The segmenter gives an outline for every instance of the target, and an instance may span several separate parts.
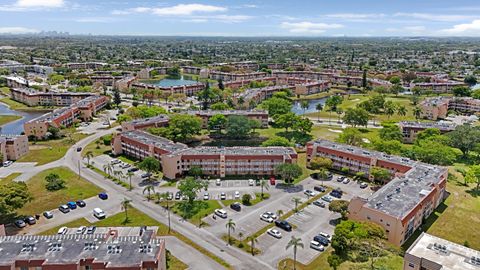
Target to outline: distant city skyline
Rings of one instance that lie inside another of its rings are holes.
[[[352,0],[316,0],[284,1],[264,0],[234,1],[230,0],[218,1],[156,1],[144,0],[140,1],[82,0],[2,0],[0,6],[0,15],[2,19],[0,26],[0,34],[31,34],[46,31],[68,32],[72,34],[116,35],[200,36],[291,36],[324,37],[347,36],[357,37],[384,36],[480,36],[480,2],[472,0],[447,1],[443,0],[408,0],[400,1],[370,0],[366,1]]]

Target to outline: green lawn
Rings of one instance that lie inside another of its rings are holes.
[[[93,223],[96,226],[112,227],[129,226],[155,226],[159,227],[156,235],[168,235],[176,237],[198,251],[214,260],[228,269],[232,269],[230,265],[209,251],[203,248],[181,234],[172,229],[168,233],[168,227],[152,218],[140,211],[134,208],[130,208],[128,211],[129,220],[125,223],[125,214],[122,212]],[[88,226],[93,224],[83,218],[78,220],[67,223],[42,233],[41,235],[56,234],[59,228],[65,226],[69,227]]]
[[[104,144],[102,139],[100,138],[90,143],[84,148],[82,152],[82,156],[84,156],[90,151],[91,151],[94,157],[104,154],[109,154],[112,149],[113,148],[109,145],[106,145]]]
[[[297,97],[291,98],[294,100],[305,100],[318,99],[326,97],[339,93],[345,93],[345,91],[340,89],[332,89],[327,92],[323,92],[310,95],[303,95],[298,98]]]
[[[16,115],[0,115],[0,126],[2,126],[10,122],[12,122],[16,120],[20,119],[23,117]]]
[[[20,173],[12,173],[10,174],[6,177],[0,179],[0,184],[3,184],[11,182],[14,179],[20,175],[22,174]]]
[[[0,98],[0,102],[1,102],[9,106],[11,110],[30,111],[50,111],[54,109],[53,107],[51,108],[44,107],[38,106],[34,107],[30,107],[24,104],[13,100],[9,97],[4,97],[6,98]]]
[[[88,135],[77,133],[70,133],[72,130],[68,130],[65,132],[72,134],[70,138],[66,137],[61,139],[44,141],[30,142],[29,153],[18,160],[20,162],[37,162],[37,166],[38,165],[46,164],[59,159],[63,157],[69,148],[74,144],[80,140],[86,137]]]
[[[193,224],[198,226],[203,218],[213,213],[215,209],[219,209],[222,208],[218,200],[208,200],[206,201],[196,201],[196,213],[191,217],[187,219],[187,220]],[[171,206],[172,208],[172,212],[181,216],[183,216],[183,212],[181,208],[180,207],[181,204],[177,203],[173,203]]]
[[[36,175],[27,182],[28,189],[34,199],[30,202],[24,205],[24,207],[18,210],[18,213],[23,215],[32,214],[39,214],[44,211],[57,208],[59,205],[73,200],[84,199],[97,195],[101,191],[98,187],[83,179],[66,167],[59,167],[43,171]],[[66,188],[52,192],[46,190],[45,185],[46,184],[45,177],[50,173],[57,173],[66,183]]]

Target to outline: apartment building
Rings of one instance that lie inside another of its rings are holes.
[[[134,80],[132,81],[126,81],[127,86],[130,88],[148,89],[153,90],[167,92],[171,94],[184,94],[187,96],[193,96],[204,89],[205,89],[205,84],[200,82],[195,83],[186,85],[166,86],[160,86],[151,84],[143,83]],[[124,82],[123,84],[119,86],[124,86]],[[122,89],[119,87],[121,91]]]
[[[260,72],[240,73],[232,73],[222,72],[211,70],[210,70],[208,75],[209,79],[227,81],[236,81],[247,80],[258,79],[266,77],[268,77],[268,73],[264,72]]]
[[[409,248],[406,252],[404,258],[403,270],[478,270],[480,267],[480,251],[475,250],[423,232]]]
[[[94,234],[37,235],[0,236],[0,270],[30,270],[34,269],[51,270],[87,270],[96,269],[101,270],[105,269],[128,270],[166,270],[166,257],[165,240],[156,236],[156,232],[152,229],[116,228],[104,228],[98,227]],[[141,231],[137,234],[119,234],[120,231]]]
[[[157,116],[148,118],[138,119],[133,120],[128,122],[123,122],[122,125],[122,131],[128,131],[140,129],[145,129],[155,127],[163,127],[168,125],[169,121],[169,117],[166,115],[159,115]]]
[[[36,65],[26,65],[16,61],[8,60],[0,60],[0,68],[9,70],[10,73],[17,73],[21,72],[34,73],[41,75],[47,76],[53,73],[53,68],[48,66]]]
[[[16,101],[20,102],[29,106],[69,106],[86,98],[94,95],[93,93],[79,92],[43,92],[30,88],[10,88],[11,98]]]
[[[257,104],[268,98],[272,97],[274,93],[287,89],[294,91],[295,87],[294,86],[286,85],[277,85],[275,86],[271,86],[260,88],[255,88],[247,89],[243,92],[239,94],[235,94],[233,97],[234,102],[238,104],[240,100],[242,100],[244,104],[249,104],[252,102],[256,104]]]
[[[471,114],[480,113],[480,100],[469,97],[434,97],[432,98],[428,98],[424,100],[419,104],[421,111],[420,117],[431,120],[443,119],[447,117],[449,109],[457,112]]]
[[[174,142],[162,137],[156,136],[140,130],[131,130],[116,135],[113,139],[112,146],[112,150],[115,155],[124,154],[141,160],[147,157],[154,157],[161,161],[164,155],[169,154],[182,149],[186,149],[188,147],[183,144]]]
[[[80,69],[91,69],[95,70],[96,69],[100,69],[109,65],[107,63],[99,62],[83,62],[81,63],[66,63],[64,66],[71,70]]]
[[[154,157],[161,161],[163,174],[166,178],[174,179],[186,173],[194,166],[200,167],[205,175],[219,176],[224,177],[228,175],[244,175],[273,176],[276,165],[284,163],[296,163],[297,155],[293,148],[285,147],[205,147],[189,148],[185,145],[180,143],[175,143],[167,139],[138,130],[123,132],[114,137],[112,144],[113,154],[123,154],[134,157],[138,159],[143,159],[147,157]]]
[[[410,88],[418,87],[423,90],[425,91],[429,91],[433,93],[451,93],[451,92],[455,87],[462,86],[466,86],[466,84],[462,82],[453,81],[445,80],[440,80],[436,82],[414,83],[410,83]]]
[[[28,137],[25,135],[0,135],[0,152],[2,156],[2,162],[9,160],[16,160],[25,155],[29,152]]]
[[[398,122],[403,136],[403,142],[408,143],[413,143],[416,139],[418,133],[424,130],[429,128],[433,128],[437,129],[442,133],[449,132],[455,130],[457,125],[453,123],[439,122],[425,122],[407,121]]]
[[[215,115],[220,114],[224,115],[227,117],[233,115],[240,115],[245,116],[251,120],[254,120],[259,122],[262,128],[268,128],[268,112],[261,110],[227,110],[219,111],[208,110],[204,111],[187,111],[188,114],[194,115],[202,119],[202,128],[204,129],[208,128],[208,122],[211,117]]]
[[[11,88],[27,88],[35,86],[45,91],[45,90],[49,88],[49,85],[46,83],[40,83],[26,79],[22,77],[18,76],[3,76],[6,80],[7,86]]]
[[[200,75],[200,73],[202,69],[203,68],[192,66],[182,66],[181,69],[182,67],[182,72],[186,74],[189,74]]]
[[[448,173],[447,168],[432,165],[400,157],[348,145],[340,144],[324,140],[317,140],[307,144],[307,164],[316,156],[329,158],[333,161],[333,165],[335,169],[348,168],[352,173],[364,172],[367,177],[372,178],[369,172],[372,167],[378,167],[386,169],[392,173],[392,179],[381,188],[368,198],[354,197],[350,202],[348,209],[350,219],[362,221],[371,221],[381,226],[386,232],[389,242],[398,246],[402,245],[445,198],[445,190]]]
[[[50,126],[58,128],[67,127],[73,124],[78,119],[85,121],[90,120],[97,112],[105,107],[108,102],[108,98],[104,96],[91,96],[72,104],[68,107],[60,108],[28,121],[24,123],[24,131],[26,136],[34,136],[37,138],[42,139],[46,137]]]
[[[171,153],[162,157],[162,165],[164,176],[171,179],[174,179],[186,173],[193,167],[200,167],[204,175],[223,177],[235,175],[244,176],[262,176],[267,177],[275,175],[275,169],[279,164],[288,163],[296,163],[297,159],[297,154],[293,148],[285,147],[199,147],[195,148],[188,148]]]
[[[277,78],[271,77],[263,77],[265,78],[255,79],[241,80],[233,81],[229,81],[223,82],[223,84],[225,88],[238,89],[245,86],[249,86],[251,82],[265,82],[271,84],[277,84]]]
[[[300,84],[296,84],[295,87],[294,93],[297,95],[309,95],[327,91],[330,87],[330,83],[327,81],[315,81],[311,82],[308,82]]]
[[[257,62],[253,61],[240,61],[240,62],[220,63],[215,63],[210,65],[210,66],[215,67],[230,66],[236,69],[241,70],[250,70],[255,71],[259,69],[259,65]]]

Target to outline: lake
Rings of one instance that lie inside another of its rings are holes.
[[[302,115],[308,113],[312,113],[317,112],[316,108],[317,104],[322,104],[323,106],[328,98],[329,97],[325,97],[323,98],[307,100],[306,101],[308,102],[309,106],[308,108],[304,110],[301,106],[301,104],[302,100],[298,100],[293,103],[292,109],[291,111],[298,115]]]
[[[18,135],[24,132],[23,124],[28,121],[44,114],[46,112],[27,112],[11,110],[8,106],[2,103],[0,103],[0,115],[17,115],[22,116],[22,118],[18,120],[8,123],[0,127],[0,134],[11,135]]]
[[[186,85],[190,85],[195,84],[198,82],[197,81],[185,79],[183,76],[178,79],[171,79],[167,78],[156,81],[149,80],[148,83],[151,84],[163,87],[168,87]]]

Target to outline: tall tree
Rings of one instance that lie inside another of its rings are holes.
[[[293,255],[294,253],[293,260],[293,270],[296,270],[297,254],[298,247],[299,248],[304,248],[304,245],[301,239],[302,238],[297,238],[294,236],[292,236],[286,247],[286,250],[290,249],[288,248],[293,248]]]
[[[113,91],[114,97],[113,96],[113,101],[117,108],[117,109],[119,108],[122,101],[121,102],[121,98],[120,93],[118,89],[114,89]]]
[[[146,158],[139,163],[138,163],[137,167],[147,172],[148,174],[148,181],[152,180],[151,179],[151,175],[154,173],[157,173],[160,169],[161,166],[159,161],[156,158],[152,157],[146,157]]]
[[[296,164],[286,163],[282,164],[279,164],[275,169],[275,173],[279,175],[283,178],[285,183],[292,183],[294,179],[300,177],[302,174],[302,170],[300,166]]]
[[[261,179],[263,180],[260,180],[261,193],[261,197],[263,200],[264,196],[264,189],[268,191],[269,190],[269,186],[266,180],[265,179]]]
[[[323,109],[323,107],[324,107],[322,103],[318,103],[315,108],[317,112],[317,122],[320,122],[320,113]]]
[[[226,224],[225,227],[226,225],[228,236],[228,243],[230,246],[231,242],[231,232],[234,231],[235,231],[235,226],[236,226],[235,222],[231,219],[229,219]]]
[[[254,236],[251,236],[247,237],[247,239],[250,243],[250,249],[252,256],[255,256],[255,244],[259,242],[258,241],[256,237]]]
[[[369,113],[364,109],[359,107],[355,108],[348,108],[345,113],[343,117],[343,122],[350,125],[354,127],[359,126],[366,126],[368,125],[368,121],[370,117]]]
[[[170,199],[172,195],[171,196],[169,192],[165,192],[161,194],[161,198],[166,202],[167,215],[168,221],[168,232],[169,234],[171,229],[170,212]]]
[[[302,100],[300,104],[300,105],[303,110],[303,111],[305,115],[305,111],[309,108],[309,102],[306,100]]]
[[[121,207],[125,214],[125,223],[127,223],[129,219],[128,216],[128,210],[131,206],[131,203],[132,201],[126,198],[124,198],[121,203]]]
[[[155,187],[154,185],[150,183],[151,184],[146,185],[143,190],[143,194],[148,193],[147,201],[150,201],[151,195],[153,193],[155,193]]]

